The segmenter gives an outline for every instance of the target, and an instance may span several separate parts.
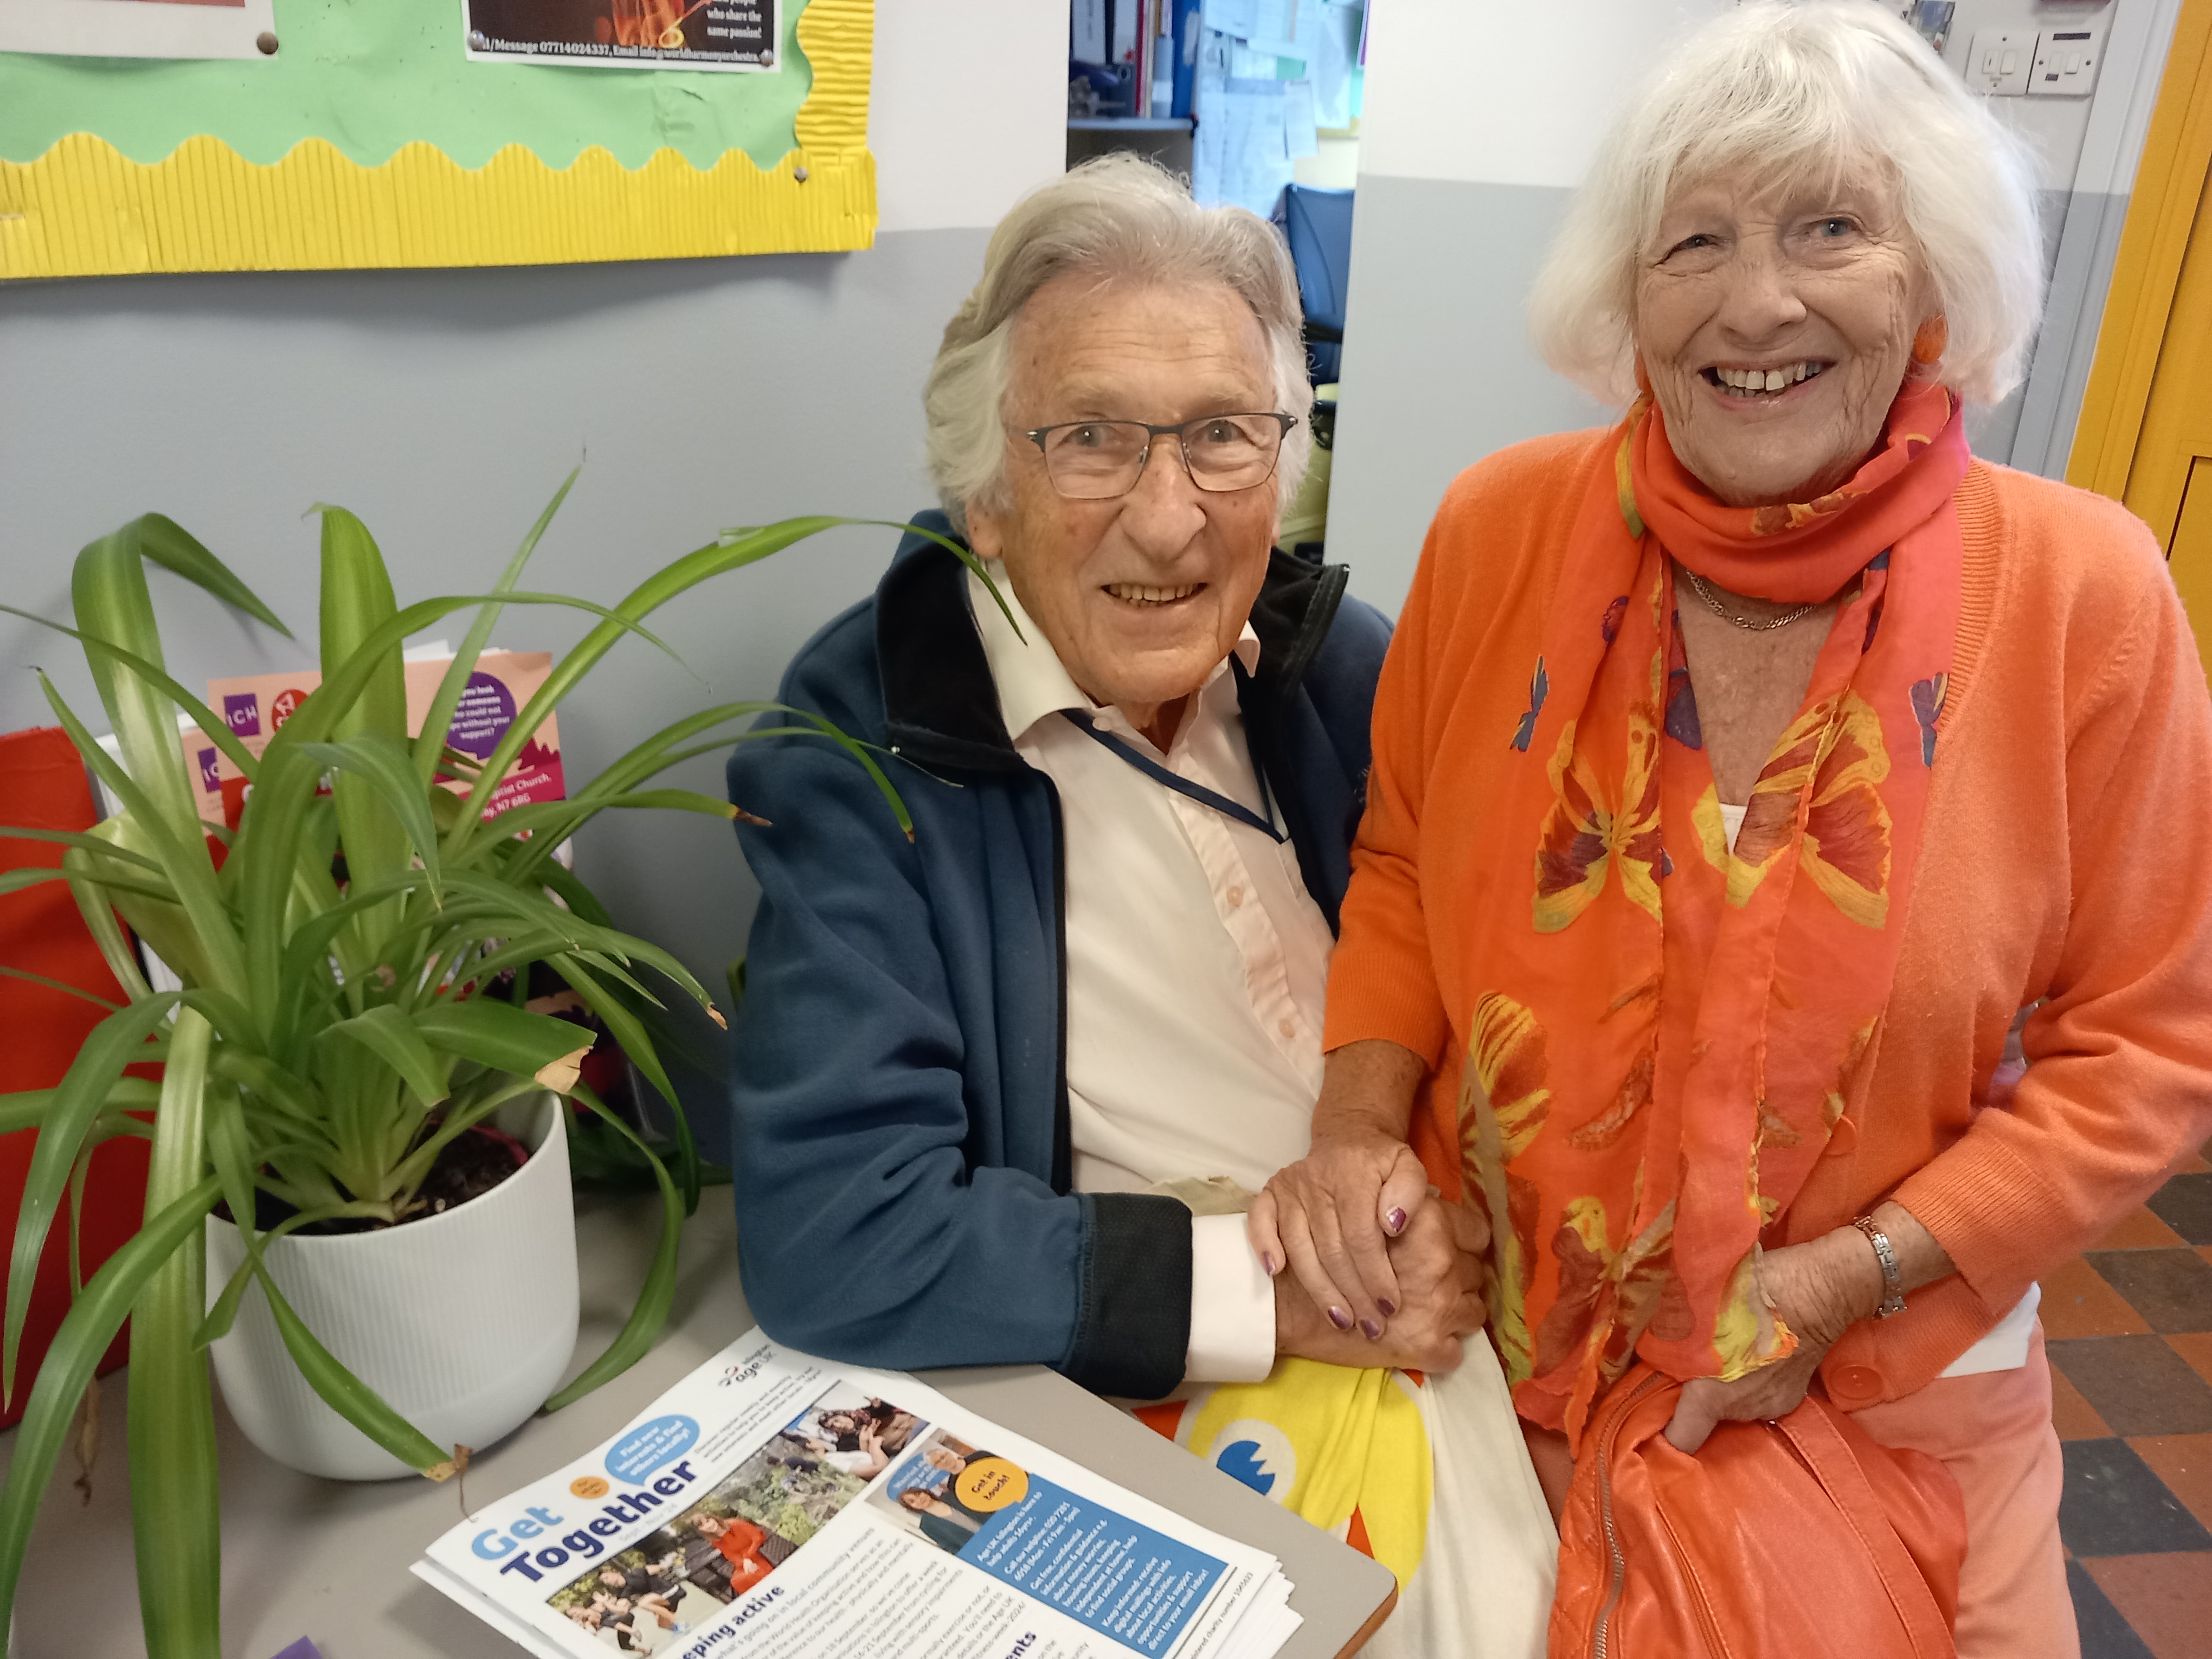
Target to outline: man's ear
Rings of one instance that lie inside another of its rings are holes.
[[[1005,545],[1005,526],[998,514],[977,503],[969,503],[965,506],[964,515],[968,530],[967,538],[971,550],[979,558],[995,559],[1002,556]]]

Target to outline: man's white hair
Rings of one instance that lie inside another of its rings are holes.
[[[1279,507],[1294,496],[1310,457],[1310,392],[1296,274],[1284,240],[1268,222],[1241,208],[1198,206],[1178,180],[1157,165],[1131,154],[1111,154],[1082,164],[1022,199],[999,224],[988,246],[982,277],[946,329],[925,389],[928,464],[946,514],[963,534],[968,502],[999,507],[1006,501],[1005,408],[1012,368],[1011,335],[1025,303],[1045,283],[1070,271],[1091,277],[1103,288],[1121,283],[1226,285],[1239,295],[1260,323],[1266,340],[1276,410],[1300,417],[1284,441],[1276,475]],[[1144,418],[1159,412],[1130,410],[1125,418]]]
[[[1900,188],[1903,215],[1948,321],[1948,345],[1936,374],[1968,400],[1995,404],[2021,382],[2039,318],[2045,278],[2033,155],[1890,7],[1868,0],[1757,0],[1700,29],[1662,63],[1648,87],[1611,130],[1567,216],[1535,287],[1529,319],[1538,348],[1552,366],[1604,399],[1625,403],[1633,393],[1633,298],[1639,264],[1650,257],[1670,184],[1748,164],[1762,181],[1829,178],[1869,160],[1888,169]]]

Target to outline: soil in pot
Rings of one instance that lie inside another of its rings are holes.
[[[394,1224],[366,1218],[341,1218],[313,1224],[297,1231],[301,1235],[334,1235],[376,1231],[439,1214],[488,1193],[520,1169],[531,1154],[520,1140],[490,1125],[479,1124],[462,1133],[442,1149],[417,1193],[420,1206]],[[256,1229],[266,1231],[296,1212],[293,1206],[264,1191],[256,1191]],[[224,1221],[234,1220],[227,1203],[219,1203],[214,1212]]]

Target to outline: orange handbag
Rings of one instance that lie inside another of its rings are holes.
[[[1957,1483],[1933,1456],[1882,1446],[1816,1392],[1778,1422],[1723,1422],[1694,1457],[1663,1438],[1682,1385],[1641,1362],[1601,1401],[1579,1458],[1562,1519],[1559,1581],[1549,1629],[1550,1659],[1950,1659],[1966,1532]]]

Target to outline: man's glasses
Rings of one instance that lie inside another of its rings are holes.
[[[1193,484],[1207,492],[1237,492],[1266,482],[1274,473],[1282,443],[1297,417],[1274,412],[1214,414],[1177,424],[1158,425],[1133,421],[1094,420],[1060,423],[1026,431],[1024,434],[1040,448],[1051,483],[1061,496],[1079,501],[1117,498],[1133,489],[1142,477],[1154,439],[1172,434]]]

